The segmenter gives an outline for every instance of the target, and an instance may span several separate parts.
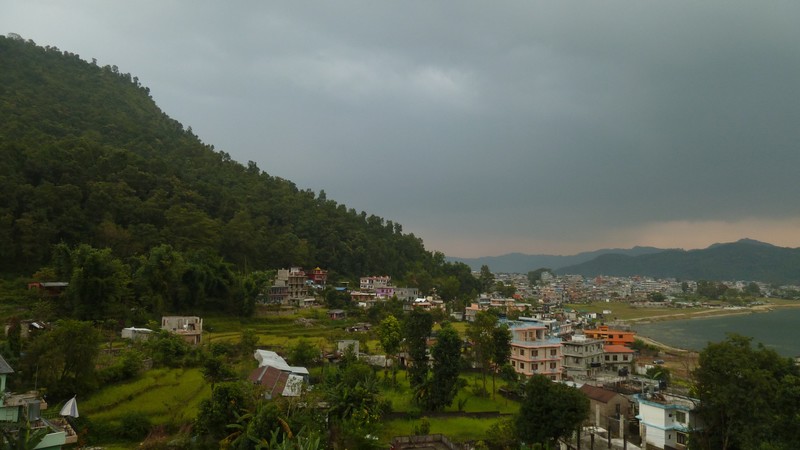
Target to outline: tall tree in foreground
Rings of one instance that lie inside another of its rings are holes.
[[[53,329],[39,335],[31,342],[23,358],[24,372],[30,377],[36,377],[39,386],[46,386],[50,395],[56,399],[67,398],[77,394],[87,393],[96,388],[97,379],[95,369],[96,360],[99,353],[100,333],[88,322],[67,320],[57,322]]]
[[[692,435],[692,447],[699,449],[800,449],[800,436],[796,433],[800,426],[800,371],[791,359],[782,357],[772,350],[760,344],[754,348],[749,338],[733,334],[722,342],[709,344],[700,354],[698,367],[693,374],[695,381],[695,394],[699,401],[697,412],[703,423],[703,427]]]
[[[394,315],[390,315],[380,322],[378,329],[378,334],[381,345],[386,353],[392,360],[392,374],[393,384],[396,384],[397,363],[395,359],[402,342],[402,331],[400,323]]]
[[[507,324],[501,324],[492,329],[492,353],[491,358],[492,366],[492,393],[494,398],[496,390],[496,375],[501,367],[509,363],[511,352],[511,347],[512,335]]]
[[[424,386],[427,380],[429,371],[427,349],[427,338],[430,336],[433,324],[433,319],[430,313],[415,308],[406,318],[404,325],[404,333],[408,355],[411,360],[411,364],[408,370],[410,384],[413,390],[418,390]]]
[[[468,324],[466,333],[472,348],[472,356],[481,369],[484,396],[487,391],[486,386],[486,374],[491,364],[494,352],[494,333],[498,320],[497,315],[492,311],[479,311],[476,315],[474,320]]]
[[[580,391],[567,385],[554,382],[542,375],[533,375],[524,386],[524,397],[518,413],[515,419],[515,428],[517,439],[526,444],[555,444],[558,439],[569,436],[589,416],[589,399]]]
[[[461,340],[457,332],[449,323],[445,322],[437,335],[437,341],[432,350],[433,361],[432,376],[428,383],[426,391],[427,397],[424,401],[427,410],[434,411],[440,411],[451,405],[459,389],[458,379],[461,367]]]

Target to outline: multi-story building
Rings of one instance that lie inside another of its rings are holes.
[[[566,376],[574,378],[590,378],[596,376],[602,367],[604,353],[603,348],[603,341],[595,339],[588,339],[585,335],[577,334],[570,339],[563,342],[563,354],[564,358],[563,365]]]
[[[394,294],[400,301],[405,302],[412,302],[416,299],[420,297],[419,291],[417,288],[413,288],[405,287],[407,288],[394,287]]]
[[[360,278],[360,290],[374,290],[381,287],[386,287],[391,285],[391,276],[367,276]]]
[[[292,267],[289,269],[280,269],[272,286],[269,293],[269,299],[270,303],[286,305],[290,304],[299,305],[301,301],[308,297],[308,284],[306,283],[308,277],[301,267]]]
[[[562,344],[561,339],[547,337],[547,330],[545,326],[519,322],[509,324],[512,335],[511,348],[511,363],[516,372],[527,377],[537,374],[546,376],[555,381],[560,381],[562,377]]]
[[[315,285],[325,287],[327,280],[327,270],[324,270],[318,267],[316,267],[311,271],[307,273],[308,280],[309,280]]]
[[[606,345],[621,345],[629,347],[634,343],[636,333],[633,331],[619,330],[610,328],[606,325],[602,325],[594,329],[585,329],[584,334],[591,339],[598,339],[603,340]]]
[[[629,374],[632,373],[635,352],[631,348],[620,345],[606,345],[603,347],[604,355],[603,362],[606,369],[607,370],[618,372],[623,369],[627,370]]]
[[[701,428],[702,424],[694,410],[700,401],[691,398],[667,393],[655,393],[651,394],[635,395],[639,405],[639,414],[635,417],[640,420],[640,435],[647,448],[671,450],[686,450],[690,432]]]

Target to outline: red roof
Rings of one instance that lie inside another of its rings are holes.
[[[263,366],[256,369],[249,375],[248,379],[255,384],[261,385],[272,399],[278,395],[282,395],[288,379],[289,374],[271,366]]]
[[[607,353],[634,353],[634,350],[631,349],[622,345],[604,345],[604,352]]]
[[[600,387],[584,384],[578,389],[585,394],[589,398],[596,401],[603,403],[607,403],[619,394],[613,391],[608,390]]]

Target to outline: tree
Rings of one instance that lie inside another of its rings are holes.
[[[495,279],[494,275],[489,269],[488,265],[481,265],[479,279],[482,292],[489,292],[494,285]]]
[[[572,387],[559,383],[554,382],[542,375],[533,375],[524,386],[524,398],[515,419],[515,431],[518,439],[527,444],[555,444],[558,439],[570,435],[589,415],[589,400],[583,393]]]
[[[128,286],[130,269],[117,258],[113,256],[110,249],[96,249],[88,245],[82,244],[70,250],[61,243],[62,251],[68,255],[69,261],[69,286],[66,291],[66,295],[73,309],[74,317],[83,320],[101,320],[112,317],[121,317],[123,302],[130,294]]]
[[[52,329],[38,335],[30,344],[23,359],[24,372],[32,381],[35,376],[39,386],[45,386],[54,398],[65,398],[89,392],[96,388],[95,362],[99,353],[100,333],[90,323],[72,320],[64,320],[56,323]]]
[[[761,296],[761,292],[760,288],[757,283],[753,282],[750,282],[745,288],[744,290],[745,294],[746,294],[753,297],[759,297]]]
[[[512,335],[507,325],[506,324],[502,324],[495,327],[492,332],[492,348],[491,361],[493,366],[492,377],[493,396],[495,395],[496,389],[495,383],[496,375],[500,368],[508,364],[510,360],[511,352],[511,345]]]
[[[700,400],[696,410],[703,423],[703,428],[694,434],[693,441],[699,449],[719,449],[766,448],[785,449],[800,448],[800,439],[795,432],[800,425],[800,371],[790,358],[781,357],[776,352],[761,345],[754,347],[749,338],[731,333],[723,342],[709,344],[700,354],[697,369],[693,372],[695,396]]]
[[[389,315],[382,321],[380,323],[377,331],[381,345],[388,357],[392,358],[392,367],[393,383],[396,383],[396,377],[397,367],[396,356],[400,348],[402,341],[402,331],[400,323],[394,315]]]
[[[427,340],[432,330],[433,322],[432,316],[427,312],[415,308],[406,317],[404,325],[404,333],[407,351],[408,355],[411,360],[411,365],[408,369],[409,380],[412,389],[417,390],[423,386],[427,382],[429,368],[428,363],[427,344]]]
[[[318,361],[320,357],[320,350],[314,343],[302,337],[291,349],[289,356],[289,360],[294,364],[300,366],[309,366]]]
[[[466,334],[471,344],[474,361],[478,364],[481,370],[483,383],[483,391],[487,393],[486,384],[486,373],[491,363],[494,352],[494,332],[498,319],[497,315],[491,311],[479,311],[476,315],[474,320],[468,324]]]
[[[527,272],[527,276],[528,280],[531,285],[535,285],[539,284],[541,280],[542,274],[546,272],[548,273],[552,273],[552,270],[548,268],[540,268],[536,270]]]
[[[431,351],[433,358],[432,376],[427,384],[426,397],[423,401],[428,411],[440,411],[451,404],[459,389],[459,375],[461,367],[461,340],[457,332],[450,323],[445,322],[437,335],[437,340]]]
[[[213,441],[219,441],[229,434],[226,424],[236,423],[238,417],[253,408],[254,394],[253,384],[243,381],[225,382],[217,384],[213,390],[210,398],[203,400],[200,404],[198,414],[195,420],[195,431],[201,436]]]
[[[235,373],[222,356],[206,355],[202,363],[201,370],[206,381],[210,383],[212,392],[217,383],[234,378],[236,374]]]

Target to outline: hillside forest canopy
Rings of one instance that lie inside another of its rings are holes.
[[[445,300],[474,296],[479,288],[466,264],[446,262],[442,253],[426,251],[421,239],[403,231],[401,224],[329,200],[324,191],[316,193],[263,170],[251,161],[244,165],[201,141],[191,130],[162,112],[138,78],[111,66],[85,61],[79,55],[11,35],[0,38],[0,155],[0,271],[8,276],[31,276],[44,281],[67,281],[78,284],[68,305],[79,319],[100,319],[136,308],[153,313],[166,309],[176,312],[202,307],[247,314],[260,273],[293,266],[326,268],[333,280],[354,280],[363,275],[389,275],[400,284],[428,292],[435,288]],[[83,295],[100,289],[110,301],[101,308]]]

